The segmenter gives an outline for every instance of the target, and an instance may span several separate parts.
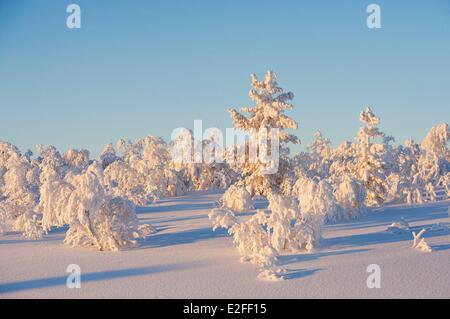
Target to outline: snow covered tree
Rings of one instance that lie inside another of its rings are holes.
[[[43,233],[40,223],[40,215],[35,210],[38,200],[38,194],[35,193],[28,180],[27,176],[32,167],[28,157],[21,155],[20,151],[15,147],[8,143],[0,142],[0,157],[1,177],[2,181],[0,184],[0,203],[4,215],[2,218],[3,228],[7,222],[11,226],[13,230],[22,232],[24,237],[32,239],[37,239],[41,238]]]
[[[41,185],[51,180],[63,180],[63,179],[67,172],[67,167],[65,164],[63,156],[61,156],[60,152],[53,146],[48,146],[46,149],[43,145],[38,145],[37,148],[39,156],[40,182]]]
[[[104,148],[100,156],[100,161],[102,165],[103,169],[104,169],[114,162],[120,159],[120,158],[121,157],[117,156],[116,151],[113,146],[111,142],[104,147]]]
[[[360,119],[364,126],[360,128],[357,137],[357,142],[356,149],[357,153],[353,168],[353,173],[355,177],[363,183],[366,190],[366,204],[369,206],[378,206],[384,203],[387,191],[385,181],[389,163],[385,161],[389,150],[388,145],[392,138],[385,135],[378,127],[380,120],[372,111],[368,106],[360,115]],[[374,138],[381,138],[383,143],[373,143]]]
[[[345,175],[337,184],[334,194],[337,204],[341,207],[339,220],[355,219],[359,217],[366,212],[365,198],[366,194],[365,190],[362,184],[361,184],[352,178],[348,175]]]
[[[253,209],[253,204],[251,194],[247,190],[245,186],[232,185],[228,189],[223,195],[221,200],[223,206],[228,208],[236,212],[244,212]]]
[[[305,177],[300,177],[294,187],[299,203],[299,207],[301,215],[301,221],[297,225],[296,230],[294,231],[298,245],[298,249],[305,249],[309,251],[313,250],[321,238],[321,226],[327,221],[334,221],[339,220],[340,211],[333,194],[332,187],[324,180],[318,181]]]
[[[330,179],[333,184],[338,183],[346,176],[354,176],[354,163],[357,156],[357,149],[356,145],[348,141],[343,141],[337,148],[332,150],[332,157],[330,166],[328,179]]]
[[[426,252],[432,252],[432,249],[425,240],[422,236],[425,233],[426,229],[422,229],[419,233],[412,232],[413,236],[413,243],[412,247],[420,250]]]
[[[237,181],[237,175],[236,173],[224,159],[225,150],[222,148],[220,139],[215,132],[212,132],[208,137],[202,141],[202,163],[195,163],[195,174],[191,176],[191,178],[197,190],[220,189],[225,189]]]
[[[292,134],[288,134],[284,129],[297,129],[298,125],[294,120],[285,115],[285,110],[294,108],[290,102],[294,96],[292,92],[284,92],[282,88],[278,86],[275,73],[268,70],[263,80],[259,80],[255,74],[251,75],[252,83],[252,88],[248,95],[255,103],[255,107],[245,107],[241,108],[242,112],[249,113],[248,117],[240,113],[234,109],[229,110],[234,123],[235,127],[250,134],[255,142],[264,138],[264,134],[268,133],[269,137],[266,136],[266,143],[258,143],[255,154],[258,159],[251,160],[251,152],[250,145],[246,143],[245,154],[246,157],[242,167],[241,173],[243,177],[242,183],[248,188],[252,195],[261,195],[266,196],[272,192],[279,192],[284,177],[289,171],[289,163],[286,159],[289,150],[286,146],[287,142],[298,143],[298,138]],[[278,168],[274,173],[272,169],[274,164],[272,160],[262,161],[260,156],[266,156],[277,157],[278,163]],[[273,136],[275,132],[279,132],[277,142]],[[273,149],[277,144],[279,149]]]
[[[73,149],[69,149],[63,156],[64,162],[67,168],[66,167],[67,170],[73,172],[71,173],[77,174],[82,173],[88,167],[90,163],[89,158],[89,151],[84,149],[80,150]]]
[[[222,228],[227,229],[229,234],[233,236],[233,241],[237,248],[241,257],[241,262],[249,262],[257,265],[260,269],[260,273],[257,277],[263,280],[281,280],[283,270],[276,268],[278,252],[272,246],[269,232],[265,228],[267,221],[267,217],[264,211],[258,210],[256,214],[244,221],[239,221],[232,210],[226,209],[214,209],[210,212],[209,217],[213,224],[213,229]]]
[[[16,230],[21,231],[24,238],[36,240],[40,239],[44,236],[44,231],[41,224],[41,215],[32,210],[28,210],[23,213],[17,217],[13,224],[13,229]]]
[[[406,203],[410,204],[423,202],[422,191],[424,184],[420,172],[419,161],[422,151],[419,145],[415,143],[413,139],[407,139],[404,146],[399,146],[396,153],[397,171],[390,174],[386,180],[387,190],[387,194],[386,201],[391,202]]]
[[[88,168],[85,173],[76,175],[69,173],[63,181],[46,181],[52,185],[45,188],[42,196],[43,218],[42,222],[45,229],[48,230],[52,227],[60,227],[68,223],[69,227],[64,242],[69,245],[94,247],[99,250],[115,251],[135,245],[136,239],[148,235],[152,228],[146,225],[140,227],[135,213],[134,206],[131,202],[119,197],[110,197],[102,185],[97,175]]]
[[[449,158],[450,152],[448,145],[450,141],[450,132],[449,125],[445,123],[439,124],[431,128],[427,135],[424,139],[421,145],[422,149],[429,155],[433,155],[439,158]]]
[[[118,160],[107,166],[104,173],[106,184],[109,185],[110,191],[113,195],[125,198],[138,205],[145,206],[149,199],[149,193],[146,187],[144,177],[135,169],[123,161]],[[152,187],[151,191],[153,191]]]
[[[447,175],[442,176],[439,181],[439,185],[440,185],[445,188],[446,194],[446,198],[450,198],[450,172],[449,172],[445,174]]]
[[[170,154],[167,145],[163,139],[150,135],[146,137],[138,140],[134,143],[121,140],[117,143],[123,154],[122,159],[115,160],[105,168],[105,176],[112,189],[113,194],[126,198],[132,201],[137,205],[145,205],[149,202],[165,196],[177,196],[182,195],[186,192],[187,187],[182,174],[171,168],[168,164],[170,161]]]
[[[294,251],[298,250],[302,242],[298,242],[296,237],[298,236],[297,227],[301,221],[302,215],[301,217],[298,200],[291,196],[285,196],[278,194],[269,194],[269,204],[268,209],[270,210],[270,214],[267,218],[264,224],[266,224],[268,233],[269,233],[271,246],[278,252],[287,251]],[[302,232],[303,228],[298,231]]]
[[[435,188],[439,183],[440,178],[450,171],[450,151],[448,146],[450,139],[450,132],[448,124],[440,124],[431,128],[421,145],[422,152],[418,160],[418,168],[421,180],[423,185],[431,184]]]
[[[331,141],[323,136],[319,130],[314,133],[314,140],[307,148],[308,152],[310,156],[308,166],[308,170],[322,179],[328,177],[329,173],[329,167],[331,163],[332,150],[331,147]]]

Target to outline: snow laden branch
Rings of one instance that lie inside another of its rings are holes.
[[[426,229],[422,229],[419,233],[412,232],[413,236],[413,243],[412,247],[420,250],[426,252],[432,252],[432,249],[425,240],[422,236],[425,233]]]

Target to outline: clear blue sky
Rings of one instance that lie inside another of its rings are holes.
[[[269,67],[277,73],[281,86],[295,93],[295,110],[288,113],[301,124],[297,133],[305,145],[311,141],[314,130],[319,129],[337,143],[355,136],[359,126],[358,113],[367,104],[382,118],[382,129],[400,142],[409,137],[421,140],[432,125],[450,120],[450,0],[374,1],[270,1],[260,0],[218,1],[70,0],[0,0],[0,139],[10,141],[24,150],[38,144],[52,144],[63,150],[71,147],[88,148],[97,156],[104,144],[123,138],[135,139],[151,133],[168,139],[175,127],[192,127],[194,119],[202,119],[205,126],[224,128],[232,125],[226,109],[250,104],[248,93],[251,73],[262,75]],[[73,2],[79,4],[82,11],[82,29],[72,31],[66,27],[66,6]],[[382,11],[382,30],[369,30],[366,26],[366,6],[371,3],[380,4]]]

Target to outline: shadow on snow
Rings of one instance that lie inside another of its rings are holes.
[[[180,269],[185,269],[193,265],[179,264],[169,264],[167,265],[161,265],[138,268],[131,268],[116,270],[81,274],[81,284],[88,282],[117,279],[126,277],[141,276],[163,272],[172,271]],[[67,275],[62,276],[27,280],[23,281],[0,284],[0,294],[29,290],[35,289],[39,289],[58,286],[66,287]]]

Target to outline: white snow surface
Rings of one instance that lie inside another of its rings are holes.
[[[269,282],[257,280],[258,270],[253,264],[239,263],[239,253],[224,229],[213,230],[207,215],[221,195],[221,191],[197,191],[181,197],[163,199],[152,205],[137,209],[140,222],[153,224],[159,231],[140,243],[138,248],[117,252],[102,252],[81,248],[72,248],[63,244],[64,230],[53,230],[41,240],[35,241],[22,238],[19,233],[10,232],[0,237],[0,298],[450,298],[450,221],[448,213],[450,200],[413,206],[397,205],[369,210],[368,214],[357,220],[325,226],[320,246],[310,253],[294,253],[282,255],[279,259],[280,266],[287,270],[284,281]],[[81,288],[70,289],[66,287],[66,269],[69,264],[78,264],[81,268]],[[417,232],[426,227],[425,237],[434,252],[426,253],[411,247],[413,230]],[[371,263],[381,267],[381,288],[367,288],[366,281],[369,274],[366,270]],[[396,234],[385,232],[386,228],[403,216],[409,224],[411,232]],[[267,202],[255,201],[255,209],[265,208]],[[242,219],[251,214],[238,214]],[[440,227],[431,228],[439,223]]]

